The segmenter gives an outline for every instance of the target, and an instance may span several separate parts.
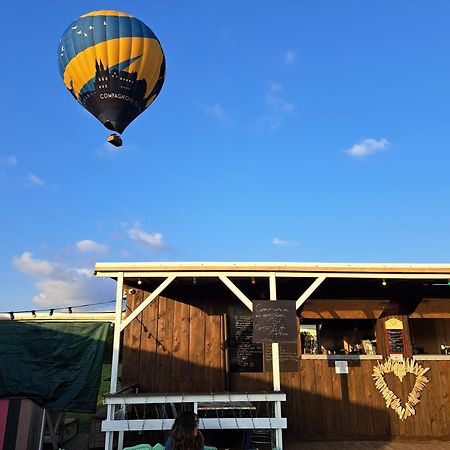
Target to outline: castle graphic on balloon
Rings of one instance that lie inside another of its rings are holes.
[[[63,34],[58,50],[59,69],[67,88],[79,103],[89,111],[108,129],[120,133],[155,100],[162,88],[165,78],[166,66],[164,54],[159,41],[151,29],[138,19],[125,13],[103,10],[89,13],[72,22]],[[121,146],[121,138],[113,133],[108,139],[113,145]]]

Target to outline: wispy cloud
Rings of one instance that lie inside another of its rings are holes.
[[[0,156],[0,165],[7,166],[14,166],[18,164],[18,160],[15,156],[11,155],[7,156]]]
[[[291,241],[285,240],[275,237],[274,239],[273,237],[272,243],[273,245],[283,247],[294,247],[298,246],[298,243],[294,241]]]
[[[45,181],[34,174],[30,173],[27,178],[27,181],[32,185],[38,187],[42,187],[46,185]]]
[[[26,251],[19,256],[13,258],[12,263],[19,271],[37,279],[36,286],[39,291],[38,295],[33,297],[33,301],[39,305],[44,307],[73,306],[92,303],[114,299],[114,285],[104,282],[108,280],[97,279],[93,275],[91,269],[85,268],[78,268],[72,267],[56,262],[34,258],[31,252]]]
[[[270,83],[268,92],[266,94],[266,103],[276,112],[281,113],[292,114],[294,111],[294,104],[283,99],[281,95],[283,88],[281,84],[277,83]]]
[[[286,100],[282,95],[283,87],[280,83],[274,82],[270,82],[265,95],[265,102],[270,107],[270,111],[260,119],[260,123],[264,126],[274,131],[280,128],[286,118],[294,116],[295,108],[293,103]]]
[[[84,239],[86,240],[81,240],[76,242],[76,246],[79,251],[82,252],[86,252],[105,253],[107,250],[107,246],[104,244],[98,243],[94,241],[89,239]]]
[[[289,50],[285,53],[284,60],[285,64],[290,65],[294,63],[297,59],[297,53],[293,50]]]
[[[206,114],[222,122],[225,122],[229,121],[229,116],[222,106],[221,104],[216,102],[216,103],[211,106],[204,106],[203,109],[204,110]]]
[[[141,244],[149,247],[153,249],[162,251],[167,249],[167,245],[165,243],[163,239],[163,235],[157,232],[153,233],[149,233],[144,231],[137,225],[134,226],[127,231],[128,236],[133,240]]]
[[[344,151],[349,155],[353,157],[360,158],[364,157],[383,151],[387,149],[391,146],[390,142],[384,138],[378,140],[371,138],[367,138],[359,143],[354,145],[350,148]]]

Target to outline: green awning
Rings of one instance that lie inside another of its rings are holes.
[[[9,321],[0,323],[0,397],[14,397],[18,396],[31,398],[50,410],[95,413],[106,339],[111,324],[98,322],[21,322]]]

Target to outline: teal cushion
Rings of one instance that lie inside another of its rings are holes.
[[[153,450],[164,450],[164,446],[160,443],[157,443],[154,447],[153,445]]]
[[[147,444],[138,444],[138,445],[131,447],[127,447],[122,450],[152,450],[153,448],[151,445]]]

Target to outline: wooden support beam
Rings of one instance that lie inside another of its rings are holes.
[[[227,276],[219,274],[219,279],[232,291],[245,306],[252,311],[253,311],[253,305],[250,299],[248,299],[246,295],[242,293],[242,292]]]
[[[121,332],[128,326],[130,322],[140,314],[159,294],[177,277],[173,275],[170,276],[153,292],[122,322],[120,329]]]
[[[305,291],[299,298],[296,302],[296,310],[298,310],[301,306],[320,285],[325,279],[327,277],[323,276],[319,276]]]

